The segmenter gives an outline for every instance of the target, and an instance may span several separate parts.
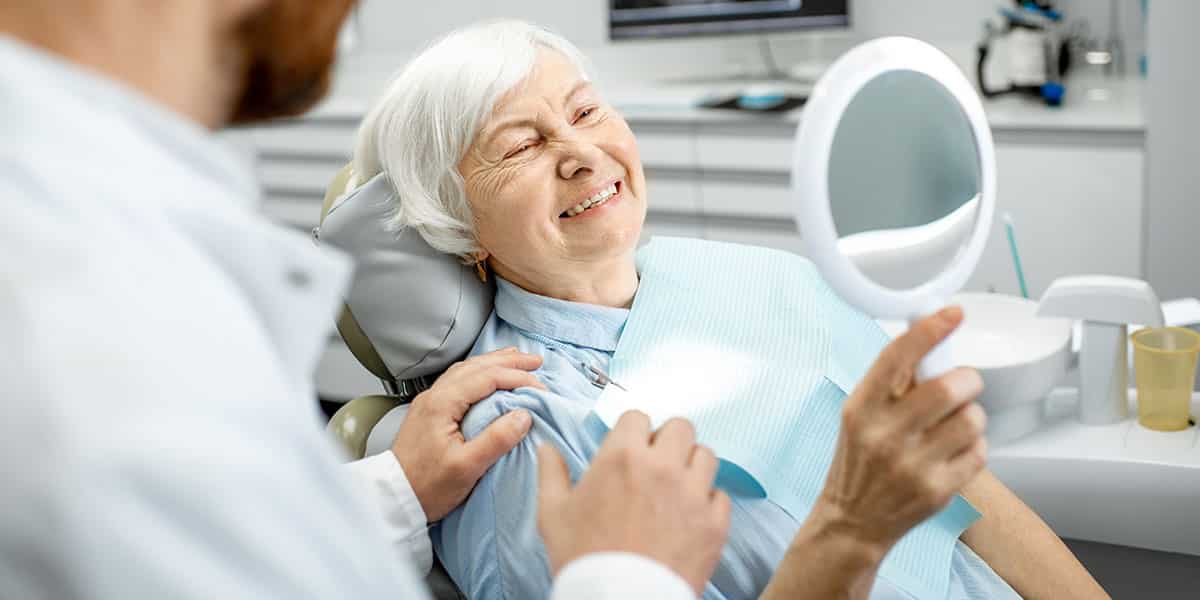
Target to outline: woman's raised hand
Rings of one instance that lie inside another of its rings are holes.
[[[959,368],[935,379],[917,384],[914,377],[917,365],[926,354],[958,327],[963,318],[961,308],[948,308],[918,322],[887,346],[844,405],[841,431],[825,487],[813,512],[816,518],[827,519],[833,530],[844,532],[881,558],[906,532],[947,505],[953,497],[985,467],[986,442],[983,436],[986,419],[983,409],[974,402],[983,389],[980,375],[971,368]]]

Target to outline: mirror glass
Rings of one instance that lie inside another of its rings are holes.
[[[924,73],[908,70],[886,71],[865,84],[850,102],[840,119],[832,142],[828,169],[828,196],[839,248],[864,275],[883,287],[899,290],[913,289],[936,277],[956,261],[970,239],[979,211],[981,188],[981,161],[972,125],[952,93],[937,81]]]

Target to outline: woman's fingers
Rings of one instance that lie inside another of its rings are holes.
[[[985,438],[980,437],[970,446],[943,464],[940,470],[942,474],[942,483],[949,494],[958,493],[976,477],[985,468],[988,445]]]
[[[935,314],[913,323],[909,330],[892,341],[881,353],[872,366],[866,378],[860,384],[869,386],[864,397],[866,404],[875,405],[900,397],[909,392],[914,383],[914,374],[917,364],[936,346],[953,332],[962,321],[962,310],[958,307],[948,307]]]
[[[979,404],[972,402],[962,407],[926,431],[920,450],[922,460],[930,462],[948,462],[967,450],[983,437],[987,420],[986,413]]]
[[[942,376],[922,383],[895,404],[894,408],[899,420],[896,425],[906,431],[916,434],[935,426],[950,415],[973,401],[983,392],[983,381],[976,370],[964,367],[953,370]]]
[[[962,310],[952,307],[913,324],[910,331],[894,340],[881,354],[869,372],[845,403],[837,448],[820,501],[832,507],[830,515],[854,515],[850,528],[885,552],[910,529],[934,513],[979,472],[983,464],[980,452],[982,423],[972,406],[983,386],[976,371],[959,368],[937,379],[914,386],[914,373],[920,361],[962,323]]]

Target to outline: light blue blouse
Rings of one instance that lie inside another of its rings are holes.
[[[432,529],[432,539],[439,558],[462,591],[471,599],[533,600],[546,597],[551,587],[548,562],[536,525],[537,446],[552,443],[564,457],[574,480],[579,478],[599,446],[582,424],[601,391],[591,368],[605,372],[630,311],[626,310],[564,301],[532,294],[502,279],[498,281],[495,309],[471,353],[475,355],[510,346],[544,357],[544,365],[535,373],[550,392],[528,388],[497,392],[471,409],[463,423],[464,434],[471,439],[502,414],[520,408],[532,413],[533,425],[528,437],[487,472],[466,502]],[[800,523],[768,499],[734,498],[729,538],[716,570],[703,595],[704,600],[756,599],[768,582]],[[1020,597],[961,541],[952,560],[949,599],[1016,598]],[[899,597],[900,592],[879,579],[872,597]]]

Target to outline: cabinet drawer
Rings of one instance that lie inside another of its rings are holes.
[[[647,173],[648,196],[647,200],[649,212],[674,212],[690,214],[698,214],[700,210],[699,193],[695,174],[686,172],[666,173],[652,171]]]
[[[657,214],[652,212],[648,215],[644,225],[641,238],[641,243],[645,243],[653,236],[683,237],[700,239],[704,237],[704,223],[699,217],[689,217],[667,214]]]
[[[281,193],[313,195],[323,198],[326,188],[336,174],[346,164],[335,160],[282,159],[263,158],[257,166],[257,176],[266,193]]]
[[[645,168],[695,168],[695,155],[694,139],[691,129],[685,126],[676,127],[660,125],[638,126],[634,130],[641,159]]]
[[[707,215],[779,219],[792,219],[794,214],[793,194],[787,176],[766,175],[762,176],[738,176],[731,174],[719,177],[707,174],[700,178],[699,191],[701,210]]]
[[[698,166],[704,170],[737,170],[757,172],[791,173],[793,141],[791,129],[783,128],[777,132],[755,132],[736,134],[732,132],[716,131],[701,131],[696,138],[696,150]]]
[[[258,150],[260,157],[318,157],[340,162],[344,164],[351,159],[356,131],[356,124],[349,122],[299,122],[260,127],[249,130],[251,138]]]

